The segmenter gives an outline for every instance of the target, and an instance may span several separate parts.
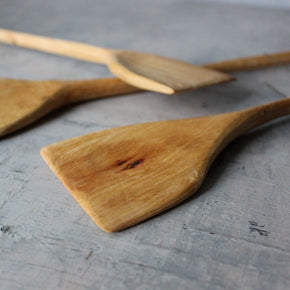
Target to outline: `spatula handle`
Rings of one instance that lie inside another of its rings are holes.
[[[286,64],[286,63],[290,63],[290,51],[285,52],[272,54],[266,54],[259,56],[248,57],[236,59],[213,63],[205,65],[203,66],[205,67],[225,72],[231,72],[255,69],[272,66]]]
[[[21,47],[33,49],[53,54],[61,55],[73,58],[91,62],[95,62],[103,64],[109,63],[111,58],[111,50],[81,43],[40,36],[24,33],[3,29],[0,28],[0,42]]]
[[[137,92],[141,90],[128,84],[117,78],[104,78],[102,79],[85,80],[75,81],[67,81],[64,90],[65,97],[64,99],[66,104],[70,104],[95,99],[108,97],[117,95],[126,94]]]
[[[232,125],[236,127],[233,131],[234,138],[248,131],[266,123],[277,118],[290,114],[290,97],[274,102],[254,107],[238,112],[228,113],[231,114],[236,114],[238,113],[236,122]]]

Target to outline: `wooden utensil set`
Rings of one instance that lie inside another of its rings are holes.
[[[119,231],[145,220],[179,203],[196,192],[202,183],[212,163],[217,156],[232,140],[251,129],[271,120],[290,113],[290,97],[282,100],[236,112],[197,118],[146,123],[104,130],[56,143],[41,149],[42,157],[75,199],[99,227],[108,232]],[[0,137],[11,133],[33,122],[56,109],[68,104],[99,98],[136,92],[145,89],[169,94],[234,80],[227,72],[259,68],[290,62],[290,52],[251,57],[198,66],[167,58],[143,53],[105,49],[84,44],[0,29],[0,42],[11,44],[107,65],[118,78],[77,81],[29,81],[6,79],[0,79]]]

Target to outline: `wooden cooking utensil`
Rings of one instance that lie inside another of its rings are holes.
[[[69,104],[100,98],[123,94],[136,92],[140,90],[116,78],[110,78],[106,79],[87,80],[77,81],[29,81],[9,79],[0,79],[0,136],[4,136],[28,125],[52,111]]]
[[[140,91],[140,89],[135,88],[120,80],[111,78],[112,79],[101,79],[82,81],[28,81],[8,79],[0,79],[0,137],[13,132],[35,121],[41,117],[54,110],[65,105],[92,99]],[[290,59],[290,52],[264,56],[252,57],[241,59],[235,59],[218,63],[207,64],[205,67],[212,67],[220,70],[229,71],[245,70],[251,68],[257,68],[285,62]],[[203,83],[198,86],[205,86],[210,85],[209,83]]]
[[[251,129],[271,120],[290,113],[290,98],[240,111],[206,117],[178,120],[164,121],[140,124],[105,130],[93,133],[56,143],[41,149],[41,155],[53,171],[81,206],[98,226],[104,230],[109,232],[121,230],[145,220],[181,202],[198,190],[215,158],[232,140]]]
[[[169,94],[187,90],[194,89],[207,85],[211,85],[233,80],[234,78],[222,72],[226,72],[270,66],[290,62],[290,51],[286,52],[259,56],[242,58],[238,60],[231,60],[210,64],[203,67],[197,66],[180,61],[149,54],[127,51],[114,50],[97,47],[80,43],[51,38],[18,32],[4,29],[0,29],[0,42],[66,56],[97,63],[106,64],[115,75],[126,82],[141,89],[151,90]]]
[[[233,78],[227,74],[210,69],[192,65],[184,62],[150,54],[128,51],[115,50],[92,46],[84,44],[28,34],[2,29],[0,29],[0,41],[6,43],[20,46],[39,50],[51,53],[58,54],[107,65],[114,74],[126,82],[141,89],[156,91],[168,94],[197,88],[201,86],[220,83],[232,80]]]

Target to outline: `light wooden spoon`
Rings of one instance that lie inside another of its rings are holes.
[[[232,140],[251,129],[271,120],[290,113],[290,97],[273,103],[250,108],[246,110],[211,116],[188,119],[154,122],[104,130],[56,143],[41,149],[41,155],[53,171],[81,206],[98,226],[104,230],[110,232],[124,229],[147,219],[181,202],[196,192],[202,183],[212,163],[217,156]]]

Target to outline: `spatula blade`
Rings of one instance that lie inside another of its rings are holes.
[[[140,88],[159,92],[167,94],[171,94],[196,89],[202,87],[213,85],[234,80],[235,78],[225,73],[211,69],[160,56],[129,51],[121,51],[114,54],[115,61],[112,61],[109,65],[111,71],[121,79],[135,86]]]
[[[200,186],[206,173],[211,157],[213,151],[212,146],[219,135],[216,130],[212,130],[213,123],[204,118],[191,119],[146,123],[104,130],[67,140],[42,148],[41,155],[56,175],[81,206],[98,226],[108,232],[117,231],[138,223],[171,207],[185,199]],[[192,130],[196,125],[199,129],[193,135]],[[208,132],[204,138],[202,134]]]

